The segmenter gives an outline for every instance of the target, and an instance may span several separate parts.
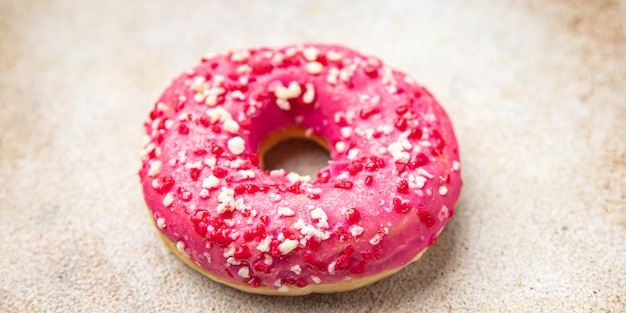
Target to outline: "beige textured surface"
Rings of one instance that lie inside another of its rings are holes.
[[[614,1],[353,1],[291,1],[278,7],[273,2],[225,1],[210,3],[203,1],[0,1],[0,243],[0,311],[66,311],[317,312],[563,311],[626,312],[626,3]],[[136,172],[142,132],[141,125],[152,103],[171,78],[209,52],[260,45],[278,45],[304,41],[336,42],[379,56],[429,87],[445,106],[455,124],[461,147],[465,186],[455,216],[436,244],[417,262],[397,274],[374,285],[350,293],[289,298],[248,295],[210,281],[175,258],[161,242],[146,213]]]

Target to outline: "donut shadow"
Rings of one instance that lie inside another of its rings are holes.
[[[453,258],[462,248],[458,246],[458,237],[467,231],[463,227],[462,214],[452,219],[438,238],[438,242],[426,251],[420,259],[406,267],[399,272],[376,283],[353,291],[331,294],[314,294],[298,297],[273,297],[253,295],[251,300],[260,312],[284,312],[305,310],[309,312],[332,312],[336,311],[365,312],[382,309],[389,310],[400,310],[399,305],[408,302],[418,304],[427,303],[429,298],[433,298],[432,285],[445,278],[446,273],[455,272]],[[463,210],[462,196],[457,206],[457,210]]]

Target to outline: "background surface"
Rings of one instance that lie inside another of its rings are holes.
[[[565,311],[626,312],[626,1],[287,1],[0,1],[0,243],[0,311],[46,311],[315,312]],[[454,123],[460,144],[465,184],[455,215],[437,242],[422,259],[389,279],[351,293],[288,298],[248,295],[210,281],[184,265],[165,249],[151,223],[143,199],[137,174],[143,122],[158,95],[173,78],[209,53],[256,46],[277,46],[296,42],[325,42],[342,44],[382,58],[428,87],[444,105]]]

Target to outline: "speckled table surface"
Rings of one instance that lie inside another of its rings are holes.
[[[438,312],[443,311],[626,312],[626,1],[293,1],[280,3],[267,1],[4,1],[0,1],[0,236],[3,246],[0,262],[0,312],[76,311],[295,312]],[[276,46],[295,42],[336,42],[379,57],[425,84],[443,103],[455,125],[461,149],[465,185],[455,215],[436,244],[420,260],[390,278],[354,292],[291,298],[248,295],[214,283],[193,271],[169,253],[159,239],[146,212],[137,175],[143,119],[168,81],[208,53],[261,45]]]

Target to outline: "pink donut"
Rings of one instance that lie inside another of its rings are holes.
[[[394,273],[418,258],[432,244],[453,213],[462,185],[457,144],[451,123],[443,109],[429,92],[406,75],[389,67],[376,58],[336,45],[307,44],[289,46],[277,49],[264,48],[234,51],[206,58],[172,82],[156,103],[145,125],[147,142],[142,151],[143,166],[139,172],[146,202],[162,238],[171,250],[190,266],[214,280],[244,291],[263,294],[292,295],[346,291],[366,285]],[[333,160],[314,179],[282,170],[265,171],[260,163],[266,151],[279,141],[294,137],[310,138],[327,147]]]

